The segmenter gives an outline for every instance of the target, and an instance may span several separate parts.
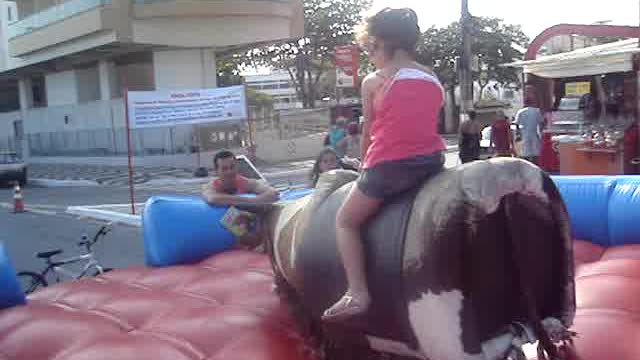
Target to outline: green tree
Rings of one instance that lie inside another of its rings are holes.
[[[217,85],[220,87],[238,85],[242,84],[242,78],[240,74],[240,69],[244,60],[239,54],[217,54],[216,60],[217,78]]]
[[[266,65],[274,68],[287,70],[296,89],[297,93],[305,108],[312,108],[320,95],[318,89],[322,76],[333,69],[334,48],[339,45],[352,44],[354,39],[354,28],[362,19],[361,13],[371,5],[371,0],[304,0],[305,34],[303,38],[277,45],[267,46],[249,51],[246,55],[246,62],[255,65]]]
[[[473,35],[472,52],[478,58],[479,69],[473,73],[474,80],[484,89],[491,80],[504,85],[518,82],[518,71],[513,68],[502,67],[501,65],[515,60],[522,59],[523,55],[514,49],[511,45],[516,44],[526,48],[529,40],[518,25],[505,24],[501,19],[484,17],[473,17],[472,22]],[[422,40],[418,48],[418,61],[433,68],[451,96],[458,83],[457,60],[462,53],[462,41],[459,21],[455,22],[444,28],[430,28],[423,32]]]
[[[473,80],[481,86],[481,96],[485,89],[492,80],[503,85],[518,83],[518,71],[513,68],[507,68],[499,65],[522,59],[523,55],[515,50],[512,45],[517,44],[525,48],[528,44],[528,39],[519,26],[506,24],[500,19],[479,17],[474,17],[471,24],[473,33],[472,53],[478,58],[478,71],[473,72]],[[456,128],[458,107],[455,101],[455,90],[459,82],[457,63],[463,51],[460,22],[455,22],[444,28],[432,27],[424,31],[417,50],[417,61],[433,68],[441,81],[447,93],[448,102],[445,111],[448,119],[449,129]]]
[[[513,43],[525,48],[528,44],[529,40],[519,25],[504,24],[502,19],[482,17],[474,17],[473,22],[474,36],[473,53],[478,56],[479,66],[479,71],[473,72],[474,80],[477,81],[481,88],[480,95],[482,96],[486,87],[490,81],[494,81],[503,86],[519,83],[518,70],[514,68],[501,66],[516,60],[521,60],[523,55],[512,47]]]

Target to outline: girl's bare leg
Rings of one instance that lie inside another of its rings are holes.
[[[348,285],[347,293],[322,315],[324,320],[341,320],[365,312],[370,304],[370,297],[367,284],[363,246],[360,229],[367,219],[377,212],[382,201],[368,196],[362,193],[355,184],[344,203],[338,212],[337,217],[336,238],[338,249],[342,259],[346,274]]]

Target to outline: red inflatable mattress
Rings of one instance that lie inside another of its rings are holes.
[[[133,359],[176,360],[208,359],[217,360],[264,360],[311,359],[309,349],[297,333],[285,305],[273,291],[273,277],[269,260],[263,255],[248,252],[230,251],[212,257],[196,265],[153,268],[140,267],[114,271],[99,278],[70,282],[38,291],[29,298],[28,304],[0,311],[0,360],[42,360],[46,359],[65,360]]]
[[[273,291],[273,277],[269,261],[264,255],[249,252],[229,251],[212,257],[196,265],[161,268],[141,267],[114,271],[100,278],[71,282],[37,291],[29,299],[29,304],[0,311],[0,360],[33,359],[77,360],[119,359],[189,360],[193,359],[238,360],[305,360],[313,358],[309,348],[297,333],[286,306]],[[581,360],[640,360],[640,245],[627,245],[607,249],[590,243],[578,241],[575,246],[577,311],[574,328],[579,334],[575,341]]]
[[[576,293],[577,311],[574,323],[574,330],[579,334],[575,341],[581,360],[640,360],[640,245],[628,245],[606,248],[586,242],[576,241],[574,249],[574,255],[576,267]]]

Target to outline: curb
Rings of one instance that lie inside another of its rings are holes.
[[[134,215],[98,209],[101,207],[115,206],[113,205],[102,205],[100,206],[71,206],[67,208],[66,213],[79,216],[86,217],[103,221],[129,225],[136,227],[142,227],[141,215]]]
[[[33,178],[28,180],[28,185],[36,186],[41,187],[67,187],[90,186],[100,186],[99,182],[88,180],[60,180],[41,178]]]
[[[30,185],[42,187],[64,187],[87,186],[104,186],[104,185],[92,180],[60,180],[41,178],[28,179]],[[135,186],[143,185],[164,186],[178,184],[184,185],[195,184],[203,184],[209,182],[209,177],[205,178],[165,178],[153,179]],[[311,169],[306,167],[301,169],[285,170],[270,172],[262,172],[263,177],[270,180],[293,177],[307,177]],[[446,148],[445,153],[451,153],[459,150],[457,145],[453,145]]]

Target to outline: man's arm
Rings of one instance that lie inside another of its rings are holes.
[[[279,193],[265,182],[252,179],[249,179],[247,185],[248,189],[247,190],[252,193],[258,195],[254,198],[254,204],[266,204],[275,202],[279,200]]]

